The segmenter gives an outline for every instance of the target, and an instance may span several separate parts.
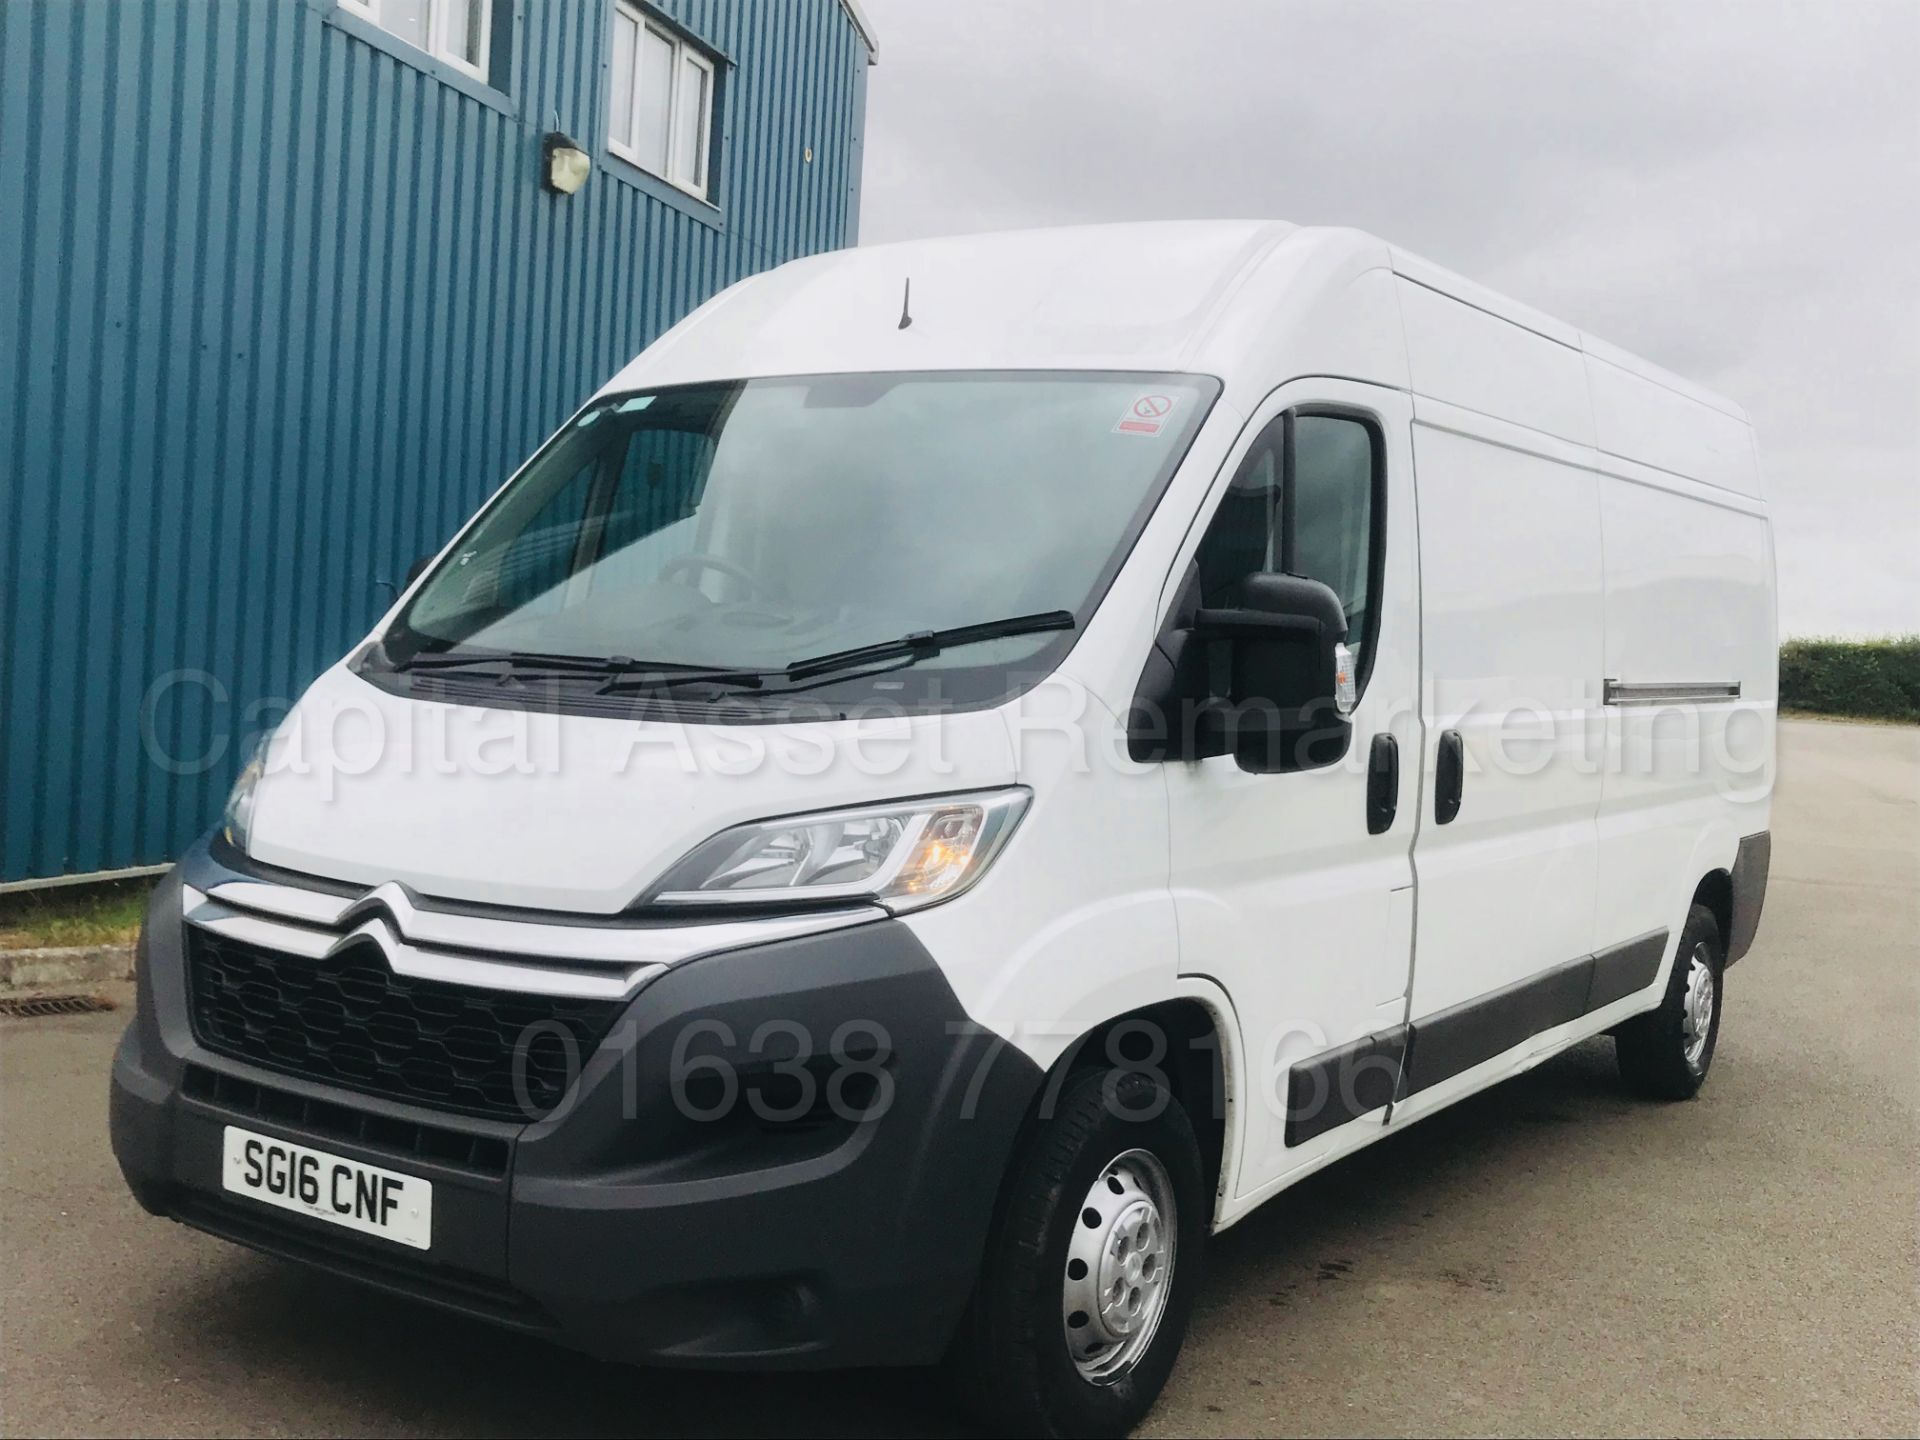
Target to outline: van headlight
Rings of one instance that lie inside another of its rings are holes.
[[[810,814],[734,827],[701,844],[671,869],[648,898],[649,903],[672,906],[771,905],[841,900],[874,902],[897,914],[953,897],[970,886],[983,874],[1011,834],[1030,798],[1030,790],[1017,788]]]
[[[273,732],[269,731],[261,736],[237,777],[223,811],[221,833],[224,840],[243,855],[248,852],[256,788],[266,769]]]

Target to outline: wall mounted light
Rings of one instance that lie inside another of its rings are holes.
[[[557,194],[570,195],[576,192],[586,183],[592,169],[590,155],[569,136],[556,130],[547,134],[543,143],[544,167],[543,182],[546,188]]]

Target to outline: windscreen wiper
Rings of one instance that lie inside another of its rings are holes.
[[[757,689],[761,672],[670,662],[641,661],[625,656],[599,657],[525,651],[495,652],[453,651],[421,654],[396,667],[401,670],[434,671],[501,666],[486,677],[499,682],[548,679],[603,678],[605,683],[594,693],[611,694],[668,687],[683,683],[706,680]]]
[[[748,669],[625,660],[596,691],[597,695],[633,694],[703,682],[756,690],[762,686],[764,675],[782,673]]]
[[[1077,622],[1070,611],[1055,610],[939,630],[915,632],[893,640],[820,655],[791,663],[780,674],[791,681],[864,667],[886,660],[900,659],[907,664],[930,657],[950,648],[1023,634],[1072,629]]]
[[[400,671],[434,671],[491,665],[504,666],[509,674],[526,669],[589,674],[605,673],[611,662],[596,657],[521,651],[506,652],[451,650],[419,653],[393,666]]]

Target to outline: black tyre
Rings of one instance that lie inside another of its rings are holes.
[[[1198,1143],[1186,1113],[1155,1075],[1101,1069],[1074,1075],[1063,1086],[1049,1117],[1033,1125],[1014,1158],[978,1288],[949,1358],[949,1371],[964,1402],[992,1426],[1009,1434],[1045,1436],[1123,1436],[1147,1414],[1173,1369],[1198,1285],[1211,1208]]]
[[[1615,1031],[1617,1061],[1625,1084],[1635,1092],[1652,1099],[1681,1100],[1691,1098],[1703,1084],[1713,1059],[1721,1017],[1723,990],[1724,942],[1712,910],[1695,903],[1683,928],[1665,995],[1659,1008],[1626,1022]]]

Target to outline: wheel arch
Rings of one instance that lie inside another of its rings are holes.
[[[1067,1046],[1049,1072],[1027,1123],[1044,1120],[1046,1107],[1071,1075],[1085,1069],[1111,1065],[1156,1070],[1187,1112],[1199,1139],[1208,1182],[1213,1186],[1215,1224],[1237,1179],[1244,1091],[1243,1068],[1237,1017],[1225,991],[1207,977],[1181,976],[1175,995],[1113,1015],[1088,1029]]]

